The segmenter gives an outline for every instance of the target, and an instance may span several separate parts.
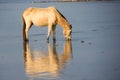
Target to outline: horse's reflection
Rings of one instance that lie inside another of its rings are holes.
[[[58,54],[56,48],[56,44],[57,43],[53,42],[52,49],[50,43],[47,43],[48,49],[48,51],[42,52],[44,51],[32,50],[30,49],[29,44],[28,42],[24,42],[24,61],[26,74],[27,74],[29,78],[55,78],[59,77],[59,73],[61,69],[62,71],[62,69],[65,64],[66,63],[71,59],[72,55],[72,46],[71,41],[66,41],[64,44],[64,49],[62,53]]]

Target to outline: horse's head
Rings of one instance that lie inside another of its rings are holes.
[[[64,36],[66,39],[67,40],[71,40],[72,36],[71,34],[72,32],[72,26],[70,24],[70,29],[64,29],[63,32]]]

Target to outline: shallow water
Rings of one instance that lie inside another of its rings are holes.
[[[8,3],[0,4],[0,25],[1,23],[0,30],[0,80],[56,80],[120,80],[119,73],[120,75],[120,48],[119,50],[120,44],[120,2],[82,2],[74,3],[76,2],[72,3],[27,3],[21,4],[23,3],[10,4]],[[72,41],[65,41],[65,40],[62,34],[62,30],[61,27],[57,26],[57,40],[55,44],[50,38],[50,43],[47,43],[45,40],[47,33],[47,27],[45,28],[32,27],[29,33],[30,40],[29,43],[23,43],[22,38],[21,15],[23,10],[28,7],[44,7],[51,6],[51,5],[56,7],[68,20],[72,25],[73,26]]]

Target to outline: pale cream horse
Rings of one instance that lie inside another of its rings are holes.
[[[71,40],[71,37],[72,27],[64,16],[54,7],[50,7],[46,8],[29,8],[24,11],[22,17],[23,33],[23,38],[24,40],[28,40],[28,32],[32,25],[39,26],[48,26],[48,29],[47,40],[49,40],[49,37],[52,29],[53,35],[53,40],[57,39],[56,38],[56,25],[58,24],[63,28],[63,32],[64,36],[66,39],[67,40]]]

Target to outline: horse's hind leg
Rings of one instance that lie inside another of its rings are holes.
[[[47,40],[49,40],[50,35],[51,33],[52,25],[50,24],[49,23],[48,28]]]
[[[30,21],[28,22],[26,22],[26,27],[25,32],[26,36],[26,40],[30,40],[28,38],[28,34],[30,27],[31,29],[32,23]]]

